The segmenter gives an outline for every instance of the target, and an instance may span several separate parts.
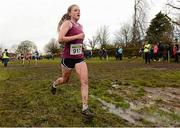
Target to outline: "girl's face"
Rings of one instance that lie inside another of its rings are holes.
[[[72,19],[79,20],[80,18],[80,8],[78,6],[74,6],[73,8],[72,6],[72,9],[70,13],[69,14],[71,18]]]

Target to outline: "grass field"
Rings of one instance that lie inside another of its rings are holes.
[[[89,102],[91,108],[96,114],[96,116],[92,122],[84,123],[81,113],[81,107],[80,84],[74,71],[69,83],[57,89],[57,95],[53,96],[50,92],[49,84],[60,75],[59,59],[53,60],[41,60],[36,67],[32,61],[30,65],[21,66],[20,62],[11,62],[6,70],[0,63],[0,126],[75,126],[79,127],[88,126],[162,126],[180,126],[180,64],[171,64],[160,62],[162,63],[155,63],[148,65],[144,64],[141,59],[126,59],[121,62],[118,62],[111,58],[109,61],[100,61],[96,58],[87,61],[89,70],[90,96]]]

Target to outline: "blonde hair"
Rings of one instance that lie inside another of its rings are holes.
[[[64,14],[58,24],[57,30],[59,33],[60,29],[60,28],[64,21],[72,19],[71,18],[69,15],[69,14],[72,10],[73,6],[74,7],[78,5],[74,4],[70,6],[69,6],[67,10],[67,13]]]

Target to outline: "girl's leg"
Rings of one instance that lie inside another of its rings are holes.
[[[51,94],[55,94],[56,93],[56,89],[58,85],[61,85],[68,82],[72,71],[72,69],[67,69],[69,68],[63,67],[65,66],[61,64],[62,73],[62,77],[60,77],[55,81],[54,82],[52,86],[51,92],[53,93]]]
[[[61,64],[62,73],[62,77],[59,77],[55,82],[54,81],[55,85],[60,85],[68,82],[72,71],[72,69],[68,69],[65,67],[63,67],[65,66]]]
[[[80,62],[82,63],[77,63],[75,66],[76,71],[80,80],[81,85],[81,89],[82,103],[83,104],[82,107],[82,114],[89,117],[93,117],[94,115],[88,108],[88,91],[89,93],[88,89],[89,91],[88,80],[88,71],[87,66],[85,62]]]
[[[77,63],[75,66],[76,71],[80,80],[81,86],[81,93],[83,106],[83,110],[87,109],[88,107],[88,71],[87,66],[85,62],[80,62],[82,63]]]

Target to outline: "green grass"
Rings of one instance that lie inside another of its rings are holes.
[[[121,118],[109,113],[107,110],[102,109],[102,104],[90,97],[89,102],[91,109],[97,114],[92,123],[82,123],[81,106],[80,83],[76,74],[73,72],[69,83],[57,89],[57,96],[53,96],[50,92],[50,88],[49,85],[60,75],[61,71],[59,67],[59,59],[54,60],[43,60],[39,61],[38,66],[35,66],[33,62],[29,65],[22,67],[19,61],[10,63],[8,68],[4,69],[4,67],[0,64],[0,126],[38,126],[42,127],[53,126],[75,126],[80,127],[89,126],[93,127],[94,126],[112,126],[116,127],[121,126],[134,126]],[[129,102],[140,99],[147,95],[143,87],[180,87],[180,71],[177,70],[180,66],[173,64],[165,64],[166,67],[176,66],[176,70],[169,69],[165,70],[156,70],[156,65],[163,65],[163,63],[157,63],[149,65],[145,65],[140,59],[134,59],[132,60],[126,59],[121,62],[117,62],[112,58],[108,61],[100,61],[97,57],[87,61],[89,70],[90,95],[93,95],[113,104],[126,110],[130,108]],[[117,79],[120,87],[121,88],[116,89],[112,87],[111,83]],[[147,126],[151,123],[141,120],[142,126]],[[167,116],[171,122],[171,118],[178,120],[178,116]],[[162,112],[157,109],[151,109],[160,113]],[[112,93],[108,93],[110,89]],[[166,117],[165,114],[162,115]]]

